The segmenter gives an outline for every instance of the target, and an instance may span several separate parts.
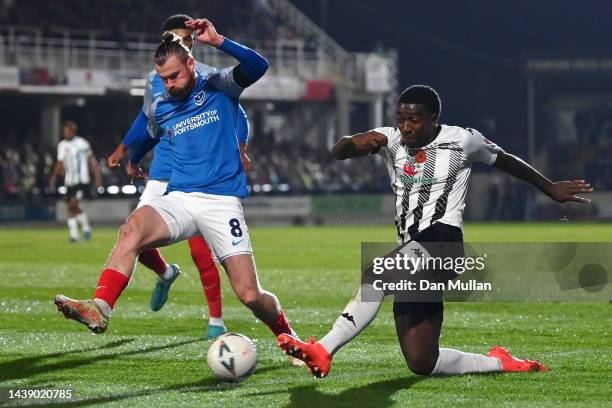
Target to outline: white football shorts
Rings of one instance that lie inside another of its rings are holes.
[[[252,254],[252,247],[246,223],[244,217],[241,201],[238,197],[207,194],[198,192],[189,193],[174,191],[147,203],[161,215],[170,231],[170,240],[169,245],[201,234],[220,262],[227,257],[239,254]]]
[[[148,180],[145,186],[145,188],[140,197],[136,208],[140,208],[144,205],[148,204],[152,201],[163,196],[167,189],[168,181],[154,180]]]

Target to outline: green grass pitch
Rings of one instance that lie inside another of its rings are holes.
[[[385,303],[375,322],[336,356],[328,379],[312,379],[303,368],[292,368],[276,346],[271,332],[237,301],[223,275],[224,317],[229,329],[255,339],[260,359],[256,373],[241,384],[220,383],[212,377],[205,360],[209,342],[201,340],[206,328],[206,308],[200,283],[185,242],[162,250],[168,260],[182,265],[183,273],[172,288],[168,304],[159,313],[149,311],[149,297],[155,281],[155,275],[139,266],[130,284],[119,300],[107,333],[92,336],[84,326],[65,319],[53,306],[53,296],[59,292],[75,298],[91,298],[100,272],[116,236],[116,228],[95,228],[92,243],[70,245],[65,228],[4,228],[0,230],[0,387],[73,387],[76,397],[68,406],[108,405],[113,406],[179,407],[282,406],[294,407],[347,406],[353,407],[518,406],[611,406],[612,358],[610,303],[448,303],[441,345],[484,354],[494,344],[502,344],[519,356],[540,360],[551,368],[549,373],[472,375],[438,378],[417,377],[408,371],[396,341],[390,303]],[[394,241],[394,227],[382,226],[251,228],[261,284],[278,295],[290,320],[301,337],[324,335],[358,286],[360,241]],[[465,229],[466,240],[498,242],[579,241],[607,242],[611,238],[609,224],[468,224]]]

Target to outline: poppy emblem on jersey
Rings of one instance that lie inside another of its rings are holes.
[[[404,173],[410,176],[413,176],[417,174],[417,171],[415,167],[408,161],[404,164],[404,165],[403,169]]]
[[[205,98],[205,94],[204,91],[199,91],[194,97],[194,101],[197,106],[201,106],[204,102]]]
[[[173,133],[171,129],[167,129],[167,134],[169,138],[172,138],[173,137]]]
[[[424,150],[420,150],[416,152],[415,157],[415,162],[419,164],[423,163],[426,161],[427,157],[427,155],[425,151]]]

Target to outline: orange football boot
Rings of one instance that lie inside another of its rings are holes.
[[[81,301],[69,298],[63,295],[56,295],[54,302],[60,312],[61,311],[67,319],[72,319],[85,325],[93,332],[98,334],[104,332],[108,326],[109,317],[105,316],[93,300],[89,300]]]
[[[502,368],[503,372],[544,372],[549,371],[547,367],[537,361],[532,361],[527,359],[521,360],[513,357],[508,350],[500,346],[494,346],[488,354],[488,357],[493,357],[499,359],[502,364]]]
[[[325,348],[311,337],[308,343],[303,342],[287,334],[282,333],[277,337],[278,345],[284,353],[300,360],[306,364],[309,370],[315,377],[320,378],[327,376],[330,370],[332,358]]]

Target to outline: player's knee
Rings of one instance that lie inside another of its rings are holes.
[[[126,248],[137,248],[141,238],[139,231],[136,225],[128,220],[129,221],[125,223],[120,227],[119,232],[118,246]]]
[[[427,376],[431,375],[435,367],[438,358],[432,358],[432,356],[425,355],[413,353],[408,353],[405,357],[408,367],[413,373],[419,375],[423,376]]]
[[[247,290],[239,294],[239,297],[242,303],[250,309],[257,309],[261,304],[261,295],[259,291],[253,290]]]
[[[70,198],[68,201],[68,211],[73,214],[74,214],[78,213],[79,209],[79,204],[77,200],[73,198]]]

